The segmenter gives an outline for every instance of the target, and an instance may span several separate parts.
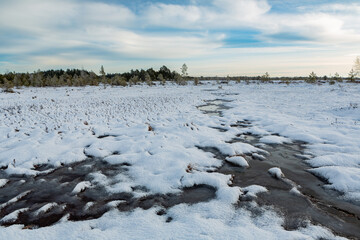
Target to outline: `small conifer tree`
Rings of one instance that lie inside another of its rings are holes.
[[[317,79],[317,75],[313,72],[311,72],[309,76],[306,80],[306,82],[311,83],[315,83]]]
[[[270,80],[270,76],[268,72],[265,73],[265,74],[261,76],[261,82],[269,82]]]
[[[351,82],[355,82],[356,74],[355,70],[353,69],[352,68],[348,75],[349,77],[349,81]]]

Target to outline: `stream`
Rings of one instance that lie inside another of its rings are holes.
[[[250,133],[245,132],[232,139],[229,143],[242,142],[247,143],[267,151],[268,155],[250,154],[242,156],[249,162],[249,167],[247,168],[237,166],[225,160],[227,156],[221,153],[217,148],[211,147],[200,148],[204,151],[213,153],[216,158],[223,160],[224,164],[216,171],[225,174],[229,174],[233,175],[233,186],[246,187],[252,185],[259,185],[267,188],[268,192],[259,194],[256,198],[243,197],[237,207],[244,207],[257,214],[257,209],[251,206],[250,201],[256,201],[260,206],[269,207],[277,212],[285,218],[284,228],[290,230],[298,229],[300,227],[304,227],[309,220],[314,224],[319,224],[332,230],[336,234],[352,239],[360,239],[360,206],[355,203],[346,201],[341,198],[341,193],[333,190],[323,188],[327,181],[319,178],[307,171],[310,167],[305,162],[304,152],[306,148],[307,143],[299,141],[293,141],[292,143],[276,144],[264,144],[259,141],[261,137]],[[212,116],[222,116],[223,111],[230,108],[225,105],[230,100],[222,100],[219,98],[205,102],[207,103],[198,107],[203,113]],[[286,178],[277,179],[271,176],[267,170],[273,167],[280,167]],[[242,128],[252,127],[251,121],[243,120],[231,125],[231,127]],[[299,190],[300,194],[290,190],[295,187]],[[219,128],[219,131],[224,131],[224,129]]]

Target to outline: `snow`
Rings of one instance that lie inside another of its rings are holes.
[[[245,193],[246,191],[246,195],[252,197],[256,197],[256,194],[265,192],[269,191],[264,187],[259,185],[251,185],[249,186],[248,186],[242,189]]]
[[[94,205],[94,202],[87,202],[85,206],[84,205],[84,210],[88,210],[90,208]]]
[[[298,187],[294,187],[290,190],[290,194],[291,193],[295,195],[301,196],[302,195],[301,192],[296,188]]]
[[[5,179],[0,179],[0,188],[4,186],[8,183],[9,180]]]
[[[26,191],[13,198],[8,201],[4,203],[0,204],[0,210],[9,205],[18,201],[24,197],[31,192],[30,190],[28,191]]]
[[[280,179],[285,177],[280,168],[276,167],[272,167],[274,168],[270,168],[268,171],[269,174],[275,178]]]
[[[122,200],[116,200],[114,201],[109,202],[106,204],[110,207],[114,208],[118,206],[118,205],[122,203],[126,203],[126,201]]]
[[[216,198],[208,202],[191,205],[181,204],[168,209],[165,216],[158,216],[156,206],[147,210],[136,209],[132,212],[122,213],[115,209],[95,220],[75,222],[68,222],[66,215],[61,222],[50,227],[20,231],[21,227],[16,225],[0,229],[0,239],[62,239],[61,233],[66,232],[69,239],[141,239],[145,238],[218,239],[242,238],[247,239],[338,239],[325,228],[311,224],[295,231],[287,231],[282,227],[283,218],[270,210],[263,209],[262,215],[254,218],[250,211],[232,206],[244,192],[254,195],[268,190],[261,186],[250,186],[242,188],[231,186],[232,176],[213,172],[224,163],[211,153],[203,151],[198,147],[214,147],[225,156],[227,161],[247,167],[248,163],[241,155],[248,154],[265,160],[268,152],[250,144],[230,141],[240,133],[257,134],[263,144],[274,144],[289,143],[297,140],[308,142],[306,156],[311,156],[307,161],[312,167],[311,171],[328,181],[328,187],[343,193],[346,199],[359,199],[360,193],[359,157],[360,153],[360,108],[350,107],[350,103],[357,103],[360,98],[360,86],[353,84],[322,86],[300,83],[287,86],[276,84],[230,84],[220,89],[210,84],[199,86],[177,86],[173,85],[149,87],[145,86],[122,87],[44,88],[30,88],[16,89],[20,94],[0,93],[0,167],[8,167],[4,172],[9,175],[22,174],[34,176],[41,173],[34,165],[47,164],[54,168],[67,164],[84,160],[89,157],[101,158],[110,164],[127,164],[127,172],[118,174],[110,179],[100,172],[91,173],[91,178],[78,184],[72,191],[76,194],[96,184],[104,185],[110,193],[133,192],[133,187],[142,186],[147,189],[147,194],[160,194],[179,193],[182,188],[205,184],[216,188]],[[233,101],[226,104],[231,108],[225,111],[221,117],[202,114],[196,107],[217,96],[204,89],[213,89],[222,94],[233,94],[221,97]],[[234,128],[229,126],[244,119],[252,121],[250,127]],[[1,204],[0,209],[21,199],[27,192]],[[271,168],[268,173],[279,178],[283,176],[280,168]],[[52,205],[44,205],[42,211],[46,212]],[[212,127],[220,127],[227,131],[220,132]],[[113,208],[122,202],[110,202]],[[167,224],[166,217],[172,217],[172,221]],[[1,179],[0,186],[7,183]],[[91,202],[85,207],[91,207]]]
[[[343,239],[345,238],[336,237],[328,230],[321,227],[312,225],[309,223],[308,227],[299,229],[299,231],[286,231],[281,225],[283,222],[282,218],[272,211],[263,211],[258,217],[253,218],[251,212],[244,209],[236,210],[233,206],[213,201],[208,203],[192,205],[180,204],[170,209],[166,215],[160,217],[155,213],[159,210],[155,207],[148,210],[136,209],[129,213],[122,213],[115,210],[108,212],[98,219],[78,222],[70,222],[65,220],[49,228],[42,228],[30,230],[21,230],[21,226],[15,225],[1,229],[0,234],[0,239],[110,239],[213,239],[315,239]],[[170,216],[174,219],[170,222],[166,222],[166,218]]]
[[[360,155],[355,155],[347,153],[332,153],[334,154],[324,155],[307,160],[307,161],[310,165],[314,167],[333,166],[355,167],[357,167],[360,165]]]
[[[352,180],[347,182],[343,181],[346,174],[350,174],[349,179],[357,179],[359,167],[360,145],[360,108],[355,106],[360,102],[360,88],[359,84],[311,85],[311,84],[300,83],[287,86],[276,84],[264,84],[236,85],[225,87],[224,92],[238,94],[230,97],[234,100],[230,105],[234,107],[224,112],[223,117],[233,122],[245,119],[252,121],[254,126],[244,129],[242,131],[260,135],[263,140],[275,133],[292,141],[303,141],[308,143],[308,154],[315,157],[306,161],[313,167],[330,167],[314,170],[316,174],[329,182],[329,187],[337,190],[346,195],[348,199],[358,200],[360,183]],[[336,178],[333,171],[338,167],[337,171],[342,177]],[[355,192],[347,192],[350,188]]]
[[[291,140],[287,138],[280,136],[271,135],[269,136],[265,136],[260,139],[260,142],[270,144],[276,144],[291,143]]]
[[[256,153],[252,153],[252,156],[256,159],[260,159],[258,160],[265,161],[266,159],[266,157],[260,154]]]
[[[329,183],[327,186],[338,191],[343,192],[346,194],[360,193],[360,168],[351,167],[331,166],[327,166],[325,167],[321,167],[309,170],[313,173],[322,177],[326,178]]]
[[[48,211],[52,208],[58,205],[57,203],[48,203],[46,204],[39,209],[35,212],[35,215],[38,215],[42,213],[46,213]]]
[[[72,192],[76,194],[81,192],[83,191],[87,188],[91,187],[92,186],[90,182],[88,181],[85,181],[78,183],[75,187]]]
[[[232,157],[227,157],[226,159],[227,161],[239,166],[244,167],[249,167],[249,165],[245,158],[244,158],[240,156],[234,156]]]
[[[17,210],[16,210],[13,212],[5,216],[1,219],[0,218],[0,222],[6,223],[9,222],[15,221],[18,217],[19,214],[23,212],[28,210],[28,208],[22,208]]]

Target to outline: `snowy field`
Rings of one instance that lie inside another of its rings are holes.
[[[255,200],[250,202],[251,207],[258,210],[256,215],[247,208],[236,207],[241,196],[250,195],[255,199],[257,195],[266,194],[267,188],[254,185],[241,188],[232,184],[232,176],[219,173],[215,170],[223,165],[223,160],[217,159],[214,154],[200,149],[207,147],[214,147],[227,156],[226,161],[244,168],[252,167],[243,155],[251,154],[266,158],[266,152],[261,146],[238,142],[232,144],[231,139],[242,133],[248,132],[261,137],[262,145],[289,143],[302,140],[308,144],[303,159],[311,168],[311,173],[325,180],[323,188],[337,190],[340,200],[360,206],[360,85],[346,83],[338,85],[282,84],[257,84],[233,83],[221,86],[208,83],[200,86],[180,86],[172,85],[160,86],[106,87],[64,88],[32,88],[16,89],[16,94],[0,93],[0,189],[10,184],[8,176],[24,175],[33,177],[44,175],[59,167],[91,158],[104,160],[111,165],[125,164],[127,173],[120,172],[111,179],[100,171],[91,173],[91,177],[75,186],[71,193],[75,195],[103,186],[109,193],[128,193],[137,198],[160,194],[179,194],[184,188],[206,184],[216,189],[216,197],[209,201],[192,204],[178,204],[167,209],[165,214],[158,214],[162,207],[155,205],[148,209],[137,208],[131,211],[118,211],[117,206],[122,204],[121,200],[108,203],[113,208],[99,218],[85,221],[70,221],[66,215],[53,226],[31,229],[23,229],[23,225],[7,223],[15,222],[20,214],[28,211],[38,214],[48,211],[58,203],[45,203],[41,206],[20,208],[2,215],[1,222],[12,226],[0,228],[0,239],[313,239],[342,239],[333,235],[329,229],[309,222],[304,226],[290,230],[283,227],[283,216],[269,207],[258,206]],[[225,100],[229,109],[223,110],[222,115],[205,114],[196,107],[218,98]],[[10,205],[21,201],[29,193],[25,192],[0,202],[0,211],[5,211]],[[252,125],[246,128],[232,127],[237,121],[251,120]],[[280,168],[271,168],[268,174],[278,178],[284,177]],[[292,190],[301,193],[301,188]],[[46,170],[38,166],[47,166]]]

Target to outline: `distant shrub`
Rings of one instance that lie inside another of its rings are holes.
[[[14,89],[14,84],[10,81],[9,81],[5,78],[4,77],[3,91],[9,93],[14,93],[13,87]]]
[[[148,86],[152,86],[153,84],[151,77],[148,73],[145,73],[145,81]]]
[[[130,78],[129,83],[130,86],[138,84],[139,80],[139,77],[138,76],[134,76]]]
[[[356,73],[353,68],[352,70],[351,68],[351,72],[350,70],[348,77],[349,75],[349,82],[355,82],[356,77]]]
[[[112,85],[118,86],[122,86],[124,87],[128,85],[125,78],[121,76],[117,75],[115,76],[114,76],[111,82]]]
[[[161,85],[165,85],[166,84],[166,80],[165,79],[161,73],[159,73],[158,77],[157,75],[157,80],[160,81]]]
[[[261,79],[261,82],[269,82],[270,80],[270,76],[268,72],[266,72],[263,76],[262,74],[260,81]]]
[[[196,76],[194,79],[194,85],[198,86],[197,85],[199,84],[199,80]]]
[[[181,74],[175,73],[174,79],[177,84],[180,85],[187,85],[187,81],[180,75]]]
[[[341,82],[343,81],[339,74],[336,72],[333,78],[334,81]]]
[[[313,72],[311,72],[309,76],[305,81],[308,83],[316,83],[317,77],[317,75]]]

